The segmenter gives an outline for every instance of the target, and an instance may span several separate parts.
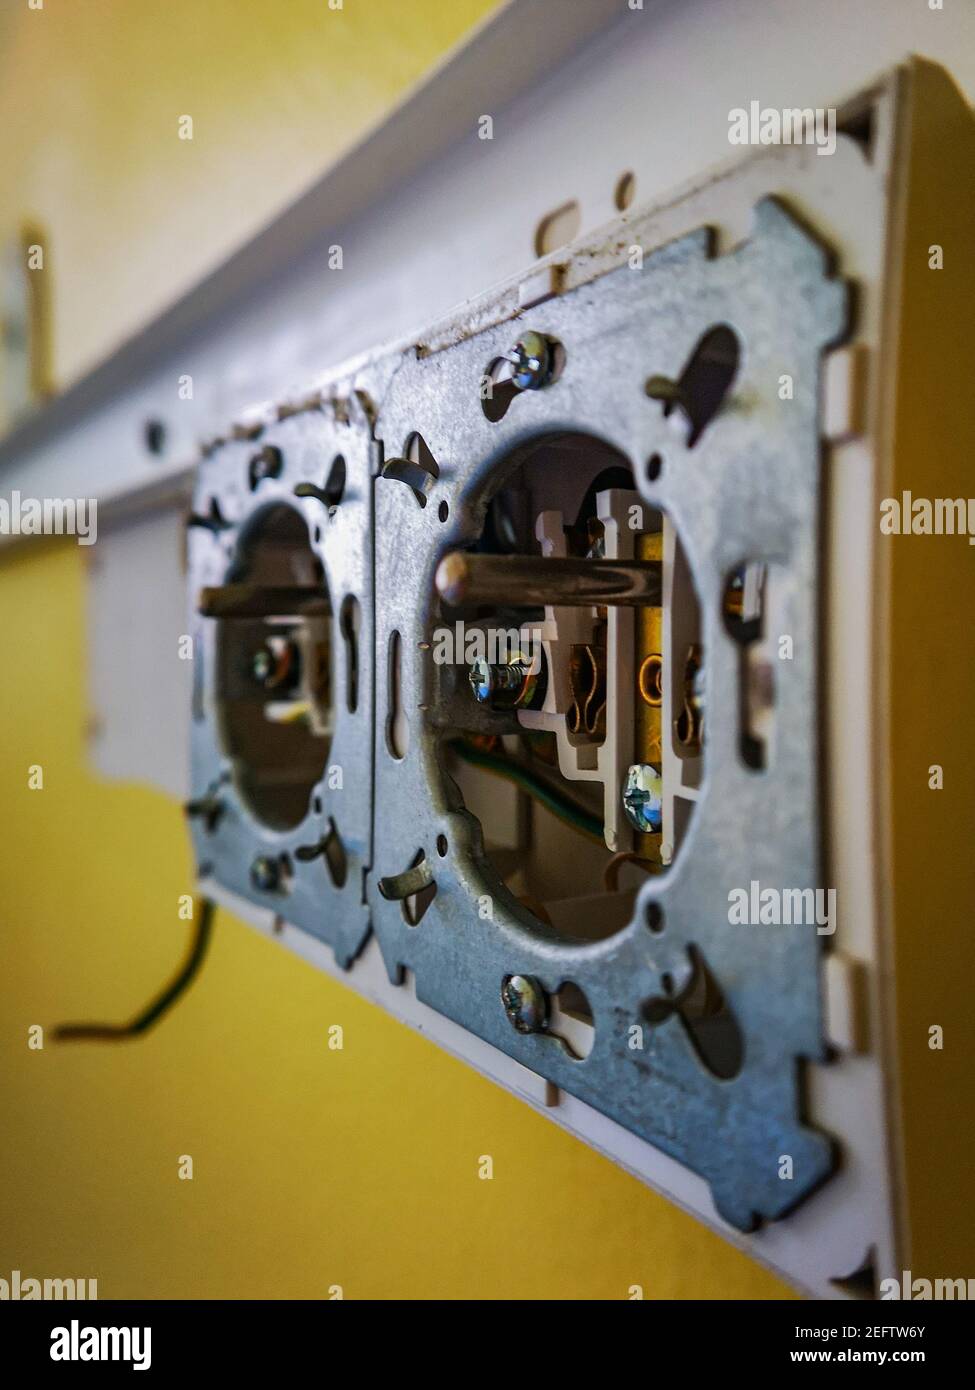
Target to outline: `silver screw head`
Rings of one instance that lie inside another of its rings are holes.
[[[553,362],[551,345],[548,339],[534,331],[526,331],[506,356],[513,366],[512,378],[514,385],[520,390],[529,390],[538,389],[546,384],[551,374]]]
[[[253,655],[251,665],[252,676],[260,684],[266,684],[274,670],[274,659],[270,651],[265,647],[261,647]]]
[[[469,665],[468,677],[475,699],[480,703],[487,703],[491,698],[494,692],[494,684],[493,669],[490,663],[484,658],[477,658]]]
[[[662,828],[662,804],[663,786],[661,771],[651,764],[634,764],[629,767],[622,797],[623,806],[629,822],[639,833],[652,834],[659,833]]]
[[[518,1033],[528,1034],[540,1032],[546,1027],[548,1009],[546,995],[538,981],[532,976],[512,975],[504,977],[501,989],[501,998],[507,1017]]]
[[[250,875],[253,886],[260,892],[275,892],[280,886],[281,876],[279,863],[269,856],[259,856],[252,862]]]

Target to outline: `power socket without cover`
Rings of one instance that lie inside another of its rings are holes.
[[[634,211],[425,333],[337,372],[306,398],[262,406],[208,447],[199,469],[190,535],[189,587],[197,645],[191,818],[202,887],[484,1070],[815,1295],[855,1297],[905,1267],[907,1235],[899,1202],[897,1115],[883,973],[884,919],[874,870],[880,818],[870,739],[887,678],[874,661],[876,513],[883,479],[907,178],[902,146],[917,74],[897,72],[841,111],[838,150],[828,161],[804,147],[767,149],[662,207]],[[579,564],[636,560],[660,579],[655,599],[636,604],[528,601],[503,580],[478,580],[478,559]],[[543,686],[519,707],[475,698],[464,637],[514,631],[542,656]],[[795,926],[734,923],[729,896],[757,885],[800,896],[835,891],[836,913]],[[651,769],[655,818],[638,831],[623,803],[631,768]],[[524,390],[512,384],[528,344],[552,358]],[[466,594],[437,579],[456,557],[468,557]]]

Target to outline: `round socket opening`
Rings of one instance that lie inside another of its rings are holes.
[[[306,522],[299,512],[287,503],[274,503],[256,512],[243,529],[224,583],[227,613],[216,621],[216,696],[218,725],[224,754],[231,760],[235,783],[245,805],[262,824],[279,831],[293,829],[308,815],[310,800],[326,768],[333,731],[333,614],[321,562],[313,551]]]

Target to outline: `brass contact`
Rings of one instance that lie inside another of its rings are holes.
[[[663,665],[662,656],[657,653],[651,653],[642,661],[638,675],[638,686],[640,695],[645,704],[651,707],[659,707],[662,703],[662,685]]]

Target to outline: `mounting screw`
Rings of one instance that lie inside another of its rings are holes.
[[[279,890],[281,883],[281,869],[278,861],[268,856],[259,856],[252,862],[250,874],[252,885],[260,892],[271,893]]]
[[[540,984],[533,976],[511,975],[504,978],[501,989],[501,998],[507,1017],[517,1032],[524,1034],[538,1033],[544,1030],[547,1020],[548,1008],[546,995]]]
[[[661,771],[651,764],[634,764],[629,767],[622,798],[623,806],[630,824],[640,833],[649,834],[660,833],[662,826],[662,804],[663,786]]]
[[[250,458],[248,469],[248,477],[251,490],[255,490],[262,481],[268,478],[276,478],[281,474],[283,467],[283,457],[281,450],[271,445],[266,445]]]
[[[468,677],[475,699],[495,710],[536,709],[543,703],[547,684],[545,667],[535,668],[533,662],[519,654],[507,662],[493,663],[481,658],[475,659],[469,666]]]
[[[270,636],[252,653],[249,664],[250,675],[256,684],[269,691],[291,692],[299,685],[301,670],[301,654],[296,642],[291,637]]]
[[[254,653],[251,663],[251,671],[255,681],[263,685],[267,683],[274,672],[275,666],[274,658],[268,648],[263,646]]]
[[[550,380],[555,366],[554,344],[549,339],[534,331],[527,331],[504,356],[513,366],[512,383],[520,390],[534,390],[546,386]]]

